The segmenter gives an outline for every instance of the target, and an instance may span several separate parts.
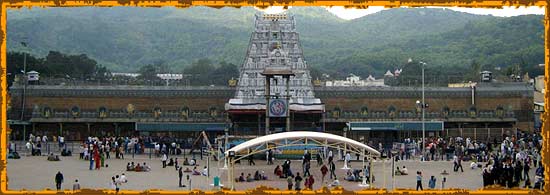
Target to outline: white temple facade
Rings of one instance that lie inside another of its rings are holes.
[[[290,78],[290,111],[314,111],[312,110],[324,111],[324,106],[319,99],[315,97],[307,62],[304,58],[301,46],[299,40],[299,35],[296,31],[294,17],[286,14],[256,14],[255,19],[255,29],[251,36],[246,58],[240,69],[240,76],[237,84],[235,96],[225,106],[225,110],[265,110],[266,106],[265,89],[265,78],[261,73],[268,67],[290,67],[295,75]],[[277,95],[282,96],[286,95],[286,84],[283,78],[277,76],[271,80],[270,95]]]

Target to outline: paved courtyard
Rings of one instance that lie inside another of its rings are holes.
[[[125,160],[111,158],[104,161],[109,167],[103,167],[99,170],[89,170],[89,161],[80,160],[78,155],[70,157],[60,157],[63,161],[55,162],[47,161],[45,156],[23,157],[17,160],[9,159],[7,167],[8,171],[8,188],[14,190],[22,189],[33,190],[41,190],[46,188],[55,189],[54,177],[58,170],[64,174],[65,181],[62,185],[63,189],[70,189],[75,179],[80,181],[82,188],[109,188],[109,183],[112,176],[123,173],[127,175],[129,182],[122,185],[121,189],[143,190],[152,189],[186,190],[189,188],[178,188],[178,173],[174,167],[163,168],[160,159],[154,157],[150,160],[149,155],[136,155],[133,160],[131,155],[127,155]],[[470,170],[468,161],[463,163],[464,173],[456,173],[452,171],[452,161],[433,161],[429,162],[407,161],[400,161],[395,164],[400,167],[405,166],[409,169],[409,175],[395,177],[395,188],[415,188],[416,182],[415,174],[417,170],[423,171],[423,188],[428,188],[429,177],[433,175],[437,178],[436,188],[440,189],[442,178],[441,171],[446,170],[451,174],[444,176],[448,179],[444,188],[454,188],[477,189],[482,187],[481,169]],[[242,164],[237,164],[235,170],[236,177],[242,172],[246,175],[249,173],[253,175],[256,170],[263,170],[268,177],[268,181],[262,181],[235,183],[236,190],[242,190],[252,188],[261,185],[269,186],[281,189],[286,189],[286,180],[274,177],[273,171],[275,166],[266,164],[264,160],[256,160],[256,166],[248,166],[246,160],[242,160]],[[217,168],[218,161],[210,161],[211,168],[210,177],[202,176],[191,176],[192,189],[212,190],[213,177],[219,175],[223,185],[228,184],[226,170]],[[384,162],[379,161],[374,163],[374,174],[375,178],[374,187],[381,187],[385,185],[388,189],[392,189],[391,166],[391,161]],[[343,180],[346,170],[340,168],[344,165],[340,160],[337,164],[336,172],[343,187],[349,190],[359,190],[364,188],[359,186],[360,182],[351,182]],[[131,162],[141,163],[145,162],[151,166],[152,172],[125,172],[126,163]],[[311,172],[315,178],[314,189],[318,189],[329,182],[321,183],[321,176],[320,169],[313,160]],[[301,162],[296,160],[291,163],[293,172],[301,172]],[[352,162],[352,168],[361,168],[362,162]],[[201,171],[206,164],[206,157],[199,161]],[[277,160],[275,164],[282,164],[283,160]],[[534,168],[529,175],[534,176]],[[178,156],[181,162],[184,156]],[[219,165],[223,168],[223,161]]]

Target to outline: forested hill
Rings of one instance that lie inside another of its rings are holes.
[[[355,73],[365,77],[369,74],[380,76],[387,70],[403,66],[409,58],[422,60],[435,67],[450,67],[459,74],[469,68],[474,61],[488,68],[497,66],[505,68],[511,65],[520,65],[522,69],[530,71],[536,64],[544,63],[543,34],[543,16],[531,15],[505,18],[467,14],[444,9],[433,9],[423,8],[411,9],[401,8],[388,10],[352,20],[343,20],[320,7],[294,7],[289,12],[295,14],[306,61],[315,68],[339,76]],[[76,54],[84,53],[114,71],[136,71],[142,66],[148,64],[166,64],[174,71],[179,71],[199,59],[208,58],[214,61],[222,61],[240,65],[243,60],[253,26],[253,15],[258,11],[252,8],[226,8],[218,9],[202,7],[195,7],[186,9],[166,8],[148,8],[126,7],[104,8],[85,7],[83,8],[59,8],[8,10],[8,50],[13,51],[20,51],[24,49],[19,43],[23,37],[28,37],[29,51],[39,56],[45,56],[50,50]]]

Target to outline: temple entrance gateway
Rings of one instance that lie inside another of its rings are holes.
[[[228,183],[230,183],[230,189],[234,191],[235,173],[234,175],[235,162],[255,154],[263,153],[271,149],[284,149],[297,146],[312,147],[312,146],[325,151],[329,148],[342,149],[344,154],[349,153],[361,155],[363,160],[363,167],[365,164],[365,157],[367,157],[369,162],[375,157],[380,156],[380,152],[360,142],[344,137],[327,133],[304,131],[293,131],[291,132],[277,133],[255,138],[242,143],[225,151],[225,160],[229,166],[228,173]],[[372,163],[370,163],[370,170],[372,170]],[[344,168],[346,168],[347,164],[344,164]]]

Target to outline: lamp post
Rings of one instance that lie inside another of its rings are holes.
[[[422,116],[422,147],[422,156],[421,161],[424,161],[425,159],[425,106],[426,108],[425,99],[425,82],[424,84],[425,78],[425,67],[426,63],[422,62],[420,62],[422,70],[422,100],[421,105],[419,100],[418,102],[417,100],[417,105],[420,104],[421,108]]]
[[[224,131],[225,135],[224,150],[224,154],[225,154],[225,152],[227,151],[228,137],[228,133],[229,129],[227,128],[225,128]],[[227,156],[225,155],[224,156],[224,165],[223,169],[227,169],[227,165],[228,161]]]
[[[26,66],[27,68],[26,61],[27,52],[24,52],[23,73],[23,77],[24,84],[22,97],[21,114],[20,119],[21,123],[24,119],[24,116],[26,100],[26,90],[28,82],[27,73]],[[23,136],[23,140],[25,140],[26,124],[23,124],[23,132],[24,132]],[[27,43],[25,42],[21,42],[21,45],[27,49]]]
[[[23,70],[23,77],[24,84],[22,100],[21,112],[21,116],[20,118],[22,122],[24,118],[25,103],[26,99],[26,91],[28,79],[27,77],[27,73],[26,66],[27,68],[26,61],[27,52],[24,52]],[[27,49],[27,43],[25,42],[21,42],[21,45]]]

